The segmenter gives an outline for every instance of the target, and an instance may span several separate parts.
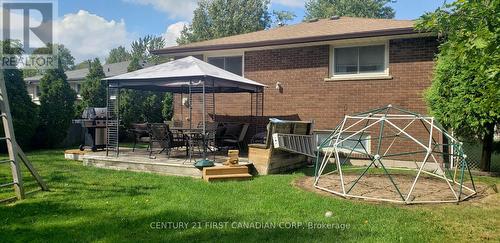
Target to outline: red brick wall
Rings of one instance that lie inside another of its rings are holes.
[[[434,37],[408,39],[397,39],[389,41],[389,72],[393,79],[338,81],[325,81],[329,76],[329,45],[294,48],[253,51],[245,52],[244,69],[245,77],[270,86],[264,92],[264,116],[280,116],[294,117],[304,120],[315,120],[315,129],[326,129],[335,127],[343,118],[347,114],[351,114],[392,104],[412,111],[425,114],[427,110],[423,97],[424,89],[430,85],[433,66],[433,59],[436,52],[438,43]],[[216,94],[216,111],[217,115],[240,116],[250,115],[250,94]],[[275,89],[277,81],[282,84],[282,90]],[[177,96],[175,109],[180,103]]]
[[[317,128],[331,128],[336,126],[345,114],[350,114],[390,104],[397,105],[416,112],[426,113],[426,107],[422,97],[423,90],[430,85],[433,63],[433,54],[437,49],[437,41],[433,38],[421,38],[417,39],[400,39],[390,41],[389,54],[389,71],[393,79],[385,80],[324,81],[329,75],[329,46],[319,46],[273,50],[253,51],[245,53],[245,77],[265,84],[270,87],[265,90],[264,115],[297,115],[303,120],[315,119]],[[280,82],[283,88],[281,92],[275,89],[276,82]]]
[[[382,80],[324,81],[329,75],[329,49],[328,45],[283,49],[251,51],[245,53],[245,77],[270,86],[264,90],[264,116],[288,116],[297,117],[303,120],[316,120],[316,128],[322,129],[333,128],[339,123],[345,114],[351,114],[387,105],[392,104],[420,113],[426,113],[426,107],[422,97],[423,92],[430,84],[433,65],[433,57],[437,50],[437,43],[435,38],[429,38],[401,39],[391,40],[389,50],[389,71],[392,79]],[[250,94],[216,94],[216,113],[220,115],[232,115],[239,116],[251,114]],[[175,109],[179,111],[180,97],[176,96]],[[283,88],[281,91],[275,89],[277,81],[281,83]]]

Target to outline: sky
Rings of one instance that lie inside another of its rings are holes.
[[[175,41],[183,27],[190,22],[197,0],[57,0],[58,15],[54,25],[56,37],[56,41],[65,45],[76,59],[77,63],[90,58],[98,57],[103,59],[111,49],[121,45],[129,48],[132,41],[149,34],[164,36],[168,46],[175,45]],[[397,19],[415,19],[426,12],[432,11],[443,4],[443,0],[393,0],[389,5],[395,9]],[[270,10],[287,10],[295,13],[296,17],[290,24],[301,22],[304,16],[304,0],[271,0]]]

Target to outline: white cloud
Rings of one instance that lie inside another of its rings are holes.
[[[9,15],[10,25],[8,28],[9,38],[18,40],[23,41],[24,39],[23,34],[24,28],[24,16],[22,10],[11,10]],[[35,27],[40,25],[42,20],[41,16],[39,12],[30,12],[30,16],[28,21],[30,27]],[[43,47],[45,46],[42,40],[40,40],[31,30],[29,36],[29,43],[30,47],[35,48]],[[0,25],[0,32],[1,40],[7,39],[3,35],[3,22],[1,27]],[[3,8],[0,8],[0,19],[3,19],[3,15],[7,13]]]
[[[181,32],[185,25],[188,25],[188,22],[181,21],[170,25],[167,27],[166,31],[163,36],[165,40],[166,44],[166,46],[173,46],[177,45],[176,39],[180,36]]]
[[[272,0],[271,2],[274,4],[276,4],[288,7],[296,8],[300,8],[304,7],[305,3],[305,0]]]
[[[114,20],[109,21],[99,16],[80,9],[76,14],[67,14],[60,20],[55,21],[54,26],[54,30],[56,38],[55,42],[64,44],[71,52],[77,62],[91,58],[98,57],[102,58],[106,56],[111,49],[120,45],[127,46],[131,43],[131,34],[126,31],[125,23],[123,19],[118,22]]]
[[[197,6],[198,0],[122,0],[124,1],[138,4],[147,5],[151,5],[156,9],[163,12],[167,13],[170,18],[179,18],[189,20],[193,17],[193,12]]]

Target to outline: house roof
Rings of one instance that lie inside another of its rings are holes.
[[[103,79],[108,81],[109,87],[115,87],[133,89],[171,92],[176,93],[199,93],[203,92],[212,93],[233,93],[246,92],[253,93],[262,91],[265,85],[243,77],[222,69],[191,56],[184,58],[119,75]],[[204,80],[206,89],[202,90],[200,80]],[[194,87],[190,91],[188,87]]]
[[[378,19],[347,17],[341,17],[337,19],[322,19],[314,21],[304,22],[294,25],[280,27],[254,32],[210,40],[198,42],[156,50],[153,52],[156,54],[176,54],[188,52],[244,48],[303,43],[333,40],[393,35],[410,34],[416,33],[413,27],[415,21],[408,20]]]
[[[127,73],[127,69],[130,63],[130,61],[125,61],[123,62],[116,63],[110,64],[104,64],[103,66],[103,70],[105,74],[106,78],[107,77],[115,76],[120,74]],[[80,69],[67,71],[64,73],[68,76],[68,81],[75,81],[84,80],[86,76],[89,72],[89,68],[84,68]],[[29,77],[25,78],[25,82],[39,82],[42,77],[42,75],[38,75],[38,76]]]

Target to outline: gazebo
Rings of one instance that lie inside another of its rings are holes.
[[[119,111],[120,95],[120,89],[133,89],[137,90],[169,92],[186,96],[187,100],[181,98],[182,102],[186,101],[189,109],[189,128],[193,127],[193,104],[193,95],[201,96],[200,124],[203,129],[203,134],[206,134],[207,124],[207,113],[211,111],[215,118],[215,93],[245,93],[256,94],[256,105],[262,105],[264,85],[262,84],[224,70],[194,57],[189,56],[184,58],[157,65],[120,75],[102,79],[108,83],[107,112],[107,147],[106,156],[112,155],[119,156],[119,124],[120,116]],[[205,153],[202,159],[206,160]]]

